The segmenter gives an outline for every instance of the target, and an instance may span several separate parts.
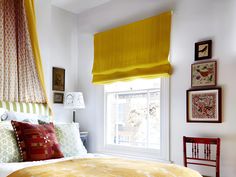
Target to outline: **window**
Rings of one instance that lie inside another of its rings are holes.
[[[163,111],[168,110],[164,107],[163,100],[165,93],[168,93],[168,89],[165,90],[166,80],[168,79],[159,79],[141,80],[136,80],[128,82],[121,82],[110,84],[105,86],[105,105],[106,111],[105,118],[105,145],[111,149],[114,147],[118,153],[122,153],[125,148],[125,153],[133,152],[136,150],[150,153],[150,151],[155,152],[160,156],[163,154],[162,151],[167,141],[162,139],[166,137],[166,131],[168,140],[168,130],[164,130],[165,122],[168,122],[168,118],[163,116],[168,114],[163,114]]]

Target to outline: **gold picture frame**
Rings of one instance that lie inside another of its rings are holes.
[[[207,61],[195,63],[191,65],[191,86],[192,88],[199,87],[203,87],[216,86],[217,84],[217,61],[213,60],[211,61]]]
[[[61,68],[53,67],[52,74],[52,90],[57,91],[65,91],[65,69]]]
[[[64,102],[64,93],[60,93],[54,92],[53,98],[53,102],[59,104],[63,104]]]

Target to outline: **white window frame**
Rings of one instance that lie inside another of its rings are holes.
[[[115,145],[107,144],[107,94],[104,88],[104,123],[103,142],[103,148],[99,151],[105,154],[113,155],[132,158],[141,159],[153,160],[163,162],[170,163],[170,148],[169,146],[170,142],[169,121],[169,109],[170,103],[169,105],[170,89],[169,78],[161,78],[161,85],[160,92],[161,98],[160,102],[161,106],[161,121],[160,128],[161,132],[160,139],[160,150],[154,149],[148,149],[136,147],[132,147],[121,145]]]

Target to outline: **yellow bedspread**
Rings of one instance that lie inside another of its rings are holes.
[[[171,164],[165,164],[147,161],[138,161],[116,158],[87,158],[85,159],[81,159],[71,160],[49,164],[25,168],[12,173],[9,177],[202,177],[198,173],[190,169]]]

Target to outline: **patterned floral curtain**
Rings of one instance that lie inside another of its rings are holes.
[[[25,5],[24,0],[0,0],[0,100],[14,102],[46,103],[47,99],[46,94],[39,77],[39,73],[37,72],[37,68],[32,47],[32,44],[29,31]]]

